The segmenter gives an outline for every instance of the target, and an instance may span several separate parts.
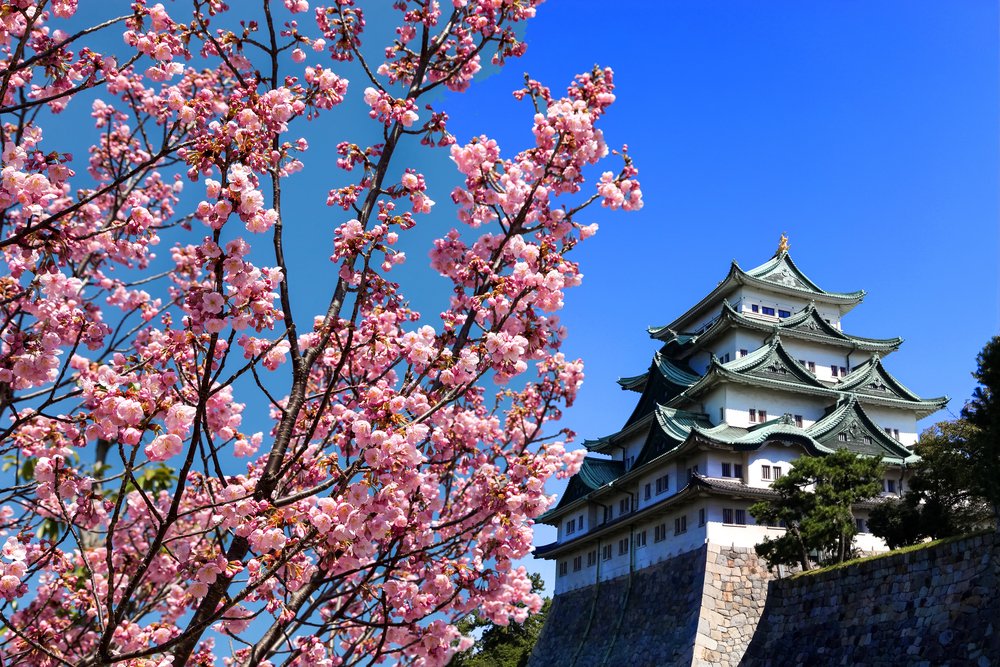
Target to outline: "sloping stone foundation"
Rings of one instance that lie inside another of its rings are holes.
[[[529,662],[530,667],[609,667],[614,666],[647,667],[705,665],[736,665],[751,637],[765,599],[769,577],[765,567],[751,550],[706,545],[634,573],[556,596],[541,636]]]

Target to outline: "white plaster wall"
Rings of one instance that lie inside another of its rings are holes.
[[[786,310],[793,314],[801,310],[808,305],[808,300],[782,294],[769,293],[753,288],[744,286],[738,289],[736,293],[730,298],[732,303],[738,303],[737,310],[746,315],[759,318],[764,321],[778,321],[777,310]],[[818,309],[824,318],[830,319],[832,324],[840,321],[839,311],[820,305]],[[775,309],[775,316],[766,316],[761,312],[753,313],[751,307],[754,303],[761,308],[767,306]]]
[[[848,358],[847,350],[833,347],[826,347],[790,338],[782,338],[782,344],[794,360],[814,361],[816,365],[815,376],[822,381],[835,383],[841,380],[839,368],[844,366],[850,373],[850,368],[867,360],[868,356],[855,352]],[[834,378],[830,365],[838,365],[838,374]]]
[[[633,462],[638,459],[639,456],[646,437],[646,433],[644,429],[640,429],[638,433],[628,439],[623,443],[625,450],[626,462],[631,458]]]
[[[700,375],[704,375],[708,368],[710,361],[710,352],[701,349],[686,360],[691,369]]]
[[[706,537],[706,527],[698,527],[697,522],[697,510],[689,507],[685,510],[680,510],[667,516],[643,525],[642,529],[647,530],[647,545],[636,550],[636,569],[642,568],[691,550],[704,544]],[[687,531],[678,535],[674,533],[674,520],[682,513],[686,513],[688,518]],[[667,525],[667,538],[660,542],[654,542],[655,526],[662,522]]]
[[[753,425],[749,420],[749,409],[766,410],[768,420],[781,416],[785,413],[803,415],[803,426],[807,427],[823,417],[824,412],[830,401],[821,397],[812,397],[789,393],[769,391],[765,392],[737,385],[724,385],[726,389],[725,393],[726,411],[728,423],[734,426],[747,427]]]
[[[864,530],[856,534],[854,539],[853,546],[856,550],[866,553],[879,552],[884,552],[889,550],[887,545],[882,539],[875,536],[869,532],[868,525],[869,513],[865,511],[860,511],[855,513],[856,518],[862,519],[864,523]]]
[[[732,477],[723,477],[722,470],[722,465],[724,461],[731,464],[738,464],[743,466],[743,478],[745,478],[747,471],[747,457],[745,453],[741,452],[731,452],[713,451],[708,453],[705,468],[699,471],[704,475],[709,477],[734,481],[739,481],[739,479]]]
[[[735,329],[734,334],[733,346],[734,348],[732,358],[735,359],[739,358],[739,350],[744,349],[749,353],[760,348],[764,343],[766,337],[762,334],[742,329]]]
[[[640,428],[636,433],[627,438],[611,449],[610,455],[613,460],[623,461],[627,461],[630,456],[638,457],[646,436],[646,431]]]
[[[598,549],[598,562],[600,557],[600,552],[595,541],[588,546],[583,544],[580,549],[557,560],[556,570],[557,574],[555,592],[559,593],[595,583],[597,579],[597,565],[587,567],[587,552],[593,549]],[[573,558],[580,555],[582,562],[582,569],[578,572],[573,572]],[[559,567],[562,562],[567,562],[567,575],[558,577]]]
[[[748,469],[746,473],[748,486],[759,488],[770,487],[773,480],[763,480],[761,468],[765,465],[781,467],[783,475],[788,473],[796,459],[804,453],[800,448],[776,443],[771,443],[766,446],[749,454]]]
[[[865,411],[880,428],[894,428],[900,431],[899,441],[910,448],[915,444],[918,438],[917,420],[915,414],[909,411],[867,404],[863,404]]]
[[[717,385],[711,392],[703,396],[702,408],[712,424],[717,425],[724,420],[728,420],[728,401],[727,397],[729,386],[728,384]]]
[[[655,469],[648,474],[641,477],[638,482],[636,490],[638,497],[639,509],[654,504],[677,492],[679,479],[676,473],[676,467],[672,465],[664,465]],[[656,488],[656,479],[664,474],[669,475],[668,484],[668,488],[663,492],[657,495]],[[650,484],[650,491],[651,495],[649,499],[645,499],[645,485]]]

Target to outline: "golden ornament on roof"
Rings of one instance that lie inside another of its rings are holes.
[[[790,246],[787,235],[783,232],[780,238],[778,247],[777,254],[784,254],[788,252]]]

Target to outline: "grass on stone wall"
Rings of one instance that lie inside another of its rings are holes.
[[[979,536],[987,535],[993,533],[993,529],[990,528],[970,533],[916,544],[878,554],[867,556],[845,561],[845,562],[801,572],[791,575],[789,579],[797,579],[850,567],[861,563],[895,556],[951,543]]]

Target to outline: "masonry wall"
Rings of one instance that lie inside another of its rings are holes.
[[[529,663],[529,667],[601,667],[605,666],[656,667],[703,665],[737,665],[751,638],[765,601],[770,575],[751,549],[730,548],[709,544],[624,576],[555,596],[547,621]]]
[[[840,569],[772,582],[766,608],[741,665],[748,667],[862,664],[875,667],[895,665],[972,665],[983,667],[1000,664],[1000,541],[993,533],[868,561]]]

